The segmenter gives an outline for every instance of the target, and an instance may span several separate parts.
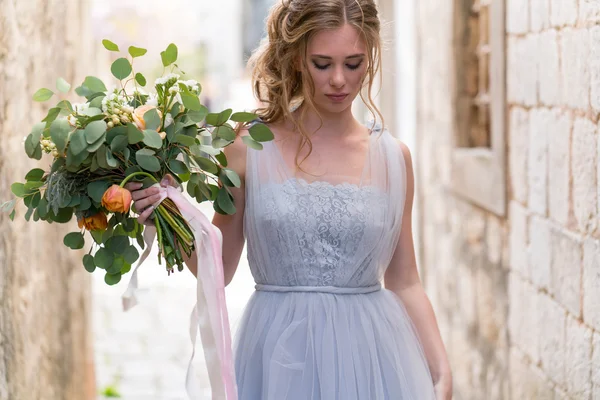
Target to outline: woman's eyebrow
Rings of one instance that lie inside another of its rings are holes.
[[[313,54],[312,57],[324,59],[328,60],[332,60],[332,57],[324,55],[317,54]],[[361,53],[362,54],[357,54],[351,55],[345,58],[348,59],[361,58],[365,56],[365,55]]]

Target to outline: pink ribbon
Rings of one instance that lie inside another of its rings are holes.
[[[165,188],[155,184],[161,191],[162,198],[154,206],[158,206],[167,196],[174,202],[194,232],[197,261],[197,301],[190,317],[190,337],[193,349],[186,377],[186,389],[191,400],[202,397],[201,389],[195,377],[193,366],[197,333],[199,329],[211,387],[213,400],[237,400],[237,390],[233,360],[230,329],[225,297],[224,274],[222,260],[222,235],[218,228],[213,225],[204,214],[187,200],[179,190],[170,186]],[[145,227],[144,240],[147,246],[132,274],[128,288],[122,297],[124,310],[126,311],[137,304],[136,293],[137,287],[137,271],[148,255],[153,244],[156,231],[153,227]]]

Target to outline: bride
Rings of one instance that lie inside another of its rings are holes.
[[[212,222],[223,233],[223,261],[226,284],[233,278],[246,240],[248,251],[248,261],[257,287],[246,309],[235,343],[235,365],[239,399],[249,400],[452,399],[451,371],[433,311],[418,276],[412,234],[412,210],[414,194],[413,169],[409,149],[379,124],[364,126],[353,117],[350,105],[365,85],[369,90],[368,107],[380,116],[369,95],[381,62],[380,20],[373,0],[281,0],[271,9],[267,22],[268,38],[249,61],[253,71],[255,93],[264,106],[255,111],[276,136],[259,151],[246,148],[239,136],[225,151],[231,168],[242,178],[242,187],[233,191],[237,213],[233,215],[216,214]],[[152,204],[159,200],[158,188],[141,189],[141,184],[129,183],[141,223],[151,223]],[[194,275],[198,268],[195,255],[185,262]],[[176,184],[169,175],[162,184]]]

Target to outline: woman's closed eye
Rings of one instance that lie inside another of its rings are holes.
[[[316,68],[320,70],[324,70],[328,68],[331,64],[327,64],[323,65],[319,64],[320,63],[313,62],[313,64]],[[351,70],[355,70],[359,68],[361,66],[362,62],[362,61],[357,64],[346,64],[346,67],[350,69]]]

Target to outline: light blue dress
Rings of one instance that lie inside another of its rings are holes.
[[[381,288],[382,278],[398,242],[405,199],[406,170],[399,145],[388,131],[375,127],[370,135],[367,159],[359,182],[346,182],[337,177],[319,177],[317,181],[308,182],[293,176],[275,142],[266,142],[262,151],[249,149],[247,159],[244,229],[247,240],[248,260],[256,285],[241,322],[235,341],[235,366],[240,400],[435,400],[431,376],[416,332],[399,298],[392,292]]]

